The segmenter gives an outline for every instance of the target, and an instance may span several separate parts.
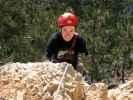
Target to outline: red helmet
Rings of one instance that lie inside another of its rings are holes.
[[[59,16],[58,20],[57,21],[58,27],[60,27],[60,28],[64,26],[70,25],[71,26],[75,26],[79,23],[78,22],[77,16],[72,13],[67,12],[67,13],[62,14],[64,15]]]

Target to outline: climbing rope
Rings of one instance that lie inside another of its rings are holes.
[[[68,69],[68,65],[69,67],[68,63],[65,67],[65,69],[62,77],[60,82],[59,83],[56,94],[53,100],[58,100],[56,99],[58,95],[62,84],[66,73]]]

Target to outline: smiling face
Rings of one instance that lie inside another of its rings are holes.
[[[75,26],[65,26],[61,28],[61,34],[64,40],[68,42],[72,39],[75,33]]]

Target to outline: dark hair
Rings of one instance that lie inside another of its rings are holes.
[[[75,12],[73,8],[69,8],[69,10],[68,8],[66,12],[68,12],[74,14],[75,14]]]

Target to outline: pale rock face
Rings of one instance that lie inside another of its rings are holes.
[[[108,95],[108,96],[110,99],[111,100],[133,100],[133,80],[131,81],[130,81],[124,84],[120,85],[119,86],[118,88],[109,90]]]
[[[0,100],[133,100],[133,81],[128,82],[127,84],[121,85],[116,89],[113,89],[108,91],[107,89],[107,85],[103,83],[97,83],[90,85],[87,84],[83,79],[81,75],[81,74],[74,70],[71,64],[64,63],[60,63],[42,62],[38,62],[34,63],[11,63],[0,67]],[[65,70],[66,70],[66,66],[68,68],[64,76],[64,78],[62,78]],[[60,80],[63,79],[62,81]]]
[[[0,68],[0,96],[8,100],[12,100],[10,99],[17,100],[53,100],[55,95],[55,93],[58,98],[58,100],[72,100],[72,98],[81,98],[82,96],[82,94],[84,93],[80,93],[80,88],[81,90],[83,87],[84,86],[80,87],[80,84],[83,84],[84,82],[82,78],[81,74],[75,71],[71,65],[66,63],[60,63],[62,64],[56,63],[56,64],[49,62],[37,62],[35,63],[26,63],[28,64],[20,63],[14,63],[5,65],[1,67]],[[57,94],[57,88],[58,88],[61,81],[61,79],[67,65],[68,68],[64,77],[60,88],[58,92]],[[81,91],[81,92],[85,92],[83,91]],[[81,97],[77,97],[80,96],[81,96]]]
[[[92,84],[89,88],[88,86],[87,93],[87,99],[85,100],[108,100],[107,93],[108,95],[107,89],[107,85],[106,85],[103,83],[95,83],[97,84]]]

